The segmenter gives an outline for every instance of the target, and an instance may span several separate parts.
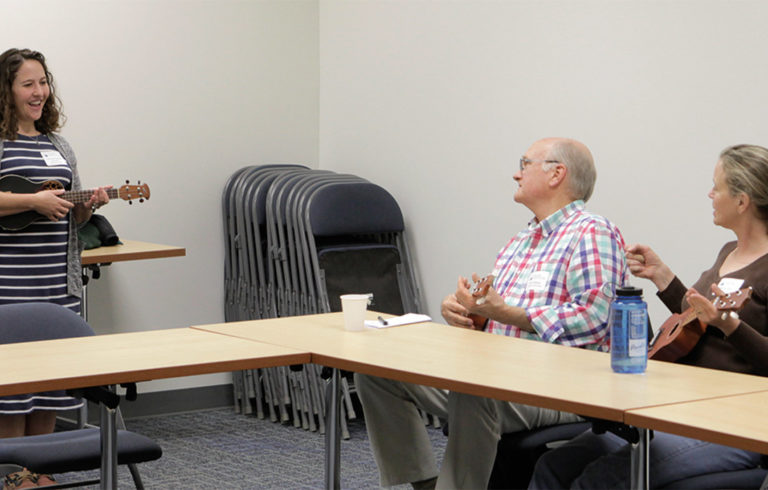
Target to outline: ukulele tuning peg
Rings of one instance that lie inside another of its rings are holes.
[[[134,204],[133,203],[132,200],[129,200],[128,203],[130,205]]]
[[[140,198],[139,201],[141,203],[145,202],[144,201],[144,198]]]
[[[129,184],[129,180],[126,180],[125,183],[128,184]]]

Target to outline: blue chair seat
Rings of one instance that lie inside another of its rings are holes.
[[[85,471],[99,468],[101,460],[100,430],[95,428],[86,428],[33,436],[0,439],[0,462],[11,463],[28,468],[36,473],[62,473],[74,471]],[[162,455],[162,448],[148,437],[125,430],[118,430],[117,443],[118,465],[133,464],[159,459]]]

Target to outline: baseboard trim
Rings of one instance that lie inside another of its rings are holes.
[[[233,385],[227,384],[174,390],[170,390],[146,393],[140,393],[135,401],[128,401],[121,397],[120,410],[124,419],[153,416],[234,406]],[[89,407],[89,421],[98,421],[99,413],[99,407],[91,403]]]

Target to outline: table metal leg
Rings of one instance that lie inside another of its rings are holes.
[[[637,428],[639,439],[637,443],[631,445],[631,488],[634,490],[648,490],[649,486],[649,457],[650,431],[647,429]]]
[[[326,388],[326,421],[325,444],[325,464],[326,468],[325,479],[325,489],[339,490],[340,486],[339,470],[340,464],[340,443],[341,421],[341,394],[340,371],[337,369],[333,369],[329,382]]]
[[[88,322],[88,315],[87,310],[88,306],[87,293],[87,287],[86,282],[88,277],[86,272],[83,273],[84,282],[82,290],[81,305],[81,316],[86,323]]]
[[[82,280],[83,284],[81,302],[81,317],[88,323],[88,298],[87,294],[89,279],[98,279],[100,276],[100,264],[91,264],[87,266],[83,266],[82,271]]]
[[[117,490],[117,444],[116,409],[112,409],[101,403],[101,425],[100,429],[101,439],[101,450],[100,489],[106,489]]]

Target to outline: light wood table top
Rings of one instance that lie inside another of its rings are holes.
[[[104,263],[161,258],[182,256],[186,256],[186,249],[182,247],[173,246],[130,240],[122,240],[123,244],[112,246],[105,246],[82,251],[81,261],[83,265],[87,265]]]
[[[367,328],[361,332],[348,332],[343,329],[342,313],[327,314],[197,326],[193,328],[310,351],[313,363],[478,395],[578,413],[582,415],[623,422],[625,410],[722,396],[768,390],[768,378],[653,361],[649,362],[646,374],[636,375],[612,373],[608,354],[467,330],[430,322],[382,329]],[[378,313],[368,311],[369,319],[375,319]]]
[[[6,395],[50,390],[78,388],[248,369],[306,363],[310,361],[309,352],[271,344],[266,344],[185,328],[171,329],[0,345],[0,357],[7,368],[0,370],[0,395]]]
[[[764,422],[768,409],[768,392],[763,392],[715,398],[704,400],[627,411],[627,423],[638,426],[716,443],[740,448],[768,455],[768,427]]]

